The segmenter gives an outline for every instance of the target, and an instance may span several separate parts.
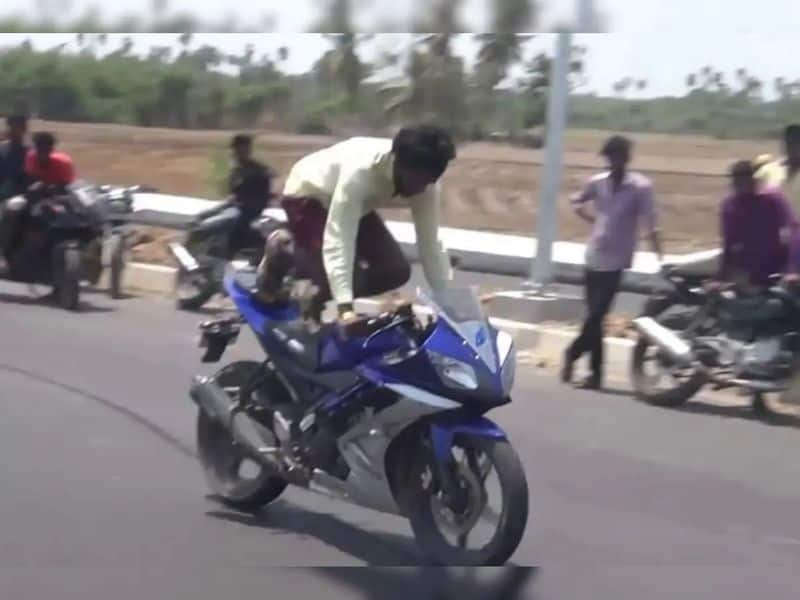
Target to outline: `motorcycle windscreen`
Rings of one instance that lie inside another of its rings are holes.
[[[421,301],[433,309],[476,353],[492,374],[496,374],[500,368],[493,336],[491,335],[487,316],[484,312],[475,287],[457,287],[433,292],[430,296],[422,290],[418,290],[418,295]]]

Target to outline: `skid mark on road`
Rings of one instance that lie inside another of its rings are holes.
[[[56,380],[30,370],[3,363],[0,363],[0,371],[6,372],[22,376],[38,383],[50,386],[84,398],[97,404],[124,417],[125,419],[142,427],[165,442],[175,450],[187,457],[193,459],[197,458],[195,450],[161,427],[135,412],[110,400],[83,389]]]

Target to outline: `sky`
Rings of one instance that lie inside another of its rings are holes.
[[[626,76],[647,80],[649,84],[642,97],[684,94],[686,75],[708,64],[729,74],[742,66],[768,83],[779,77],[800,80],[800,34],[800,3],[796,0],[759,0],[756,11],[748,0],[596,0],[596,4],[605,17],[608,34],[577,34],[575,42],[587,47],[588,91],[604,95],[610,94],[614,83]],[[320,35],[293,33],[308,29],[316,0],[280,1],[275,33],[257,34],[196,34],[195,44],[213,44],[231,53],[241,51],[247,43],[254,43],[259,54],[272,53],[280,46],[290,47],[290,58],[286,67],[291,72],[304,72],[330,46]],[[172,11],[184,10],[207,19],[221,18],[234,12],[241,23],[256,22],[270,3],[230,1],[224,3],[208,0],[170,0]],[[15,44],[29,36],[37,47],[47,47],[73,38],[63,34],[0,34],[0,45]],[[548,2],[542,22],[545,29],[569,18],[575,9],[575,0]],[[409,42],[408,35],[378,35],[364,50],[368,58],[378,56],[383,48],[394,50]],[[465,15],[476,30],[485,29],[487,14],[484,0],[465,0]],[[108,17],[146,10],[153,1],[116,0],[112,7],[102,12]],[[376,25],[376,10],[386,15],[391,7],[411,5],[393,0],[372,0],[366,4],[374,10],[358,24],[365,28]],[[148,46],[174,43],[175,35],[135,34],[136,48],[144,52]],[[541,34],[529,45],[528,55],[551,49],[555,42],[554,35]],[[470,60],[475,56],[476,43],[465,34],[456,42],[456,50]],[[22,13],[23,8],[30,6],[30,0],[4,0],[0,14]],[[87,3],[73,0],[72,15],[84,11]],[[60,0],[38,0],[46,3]]]

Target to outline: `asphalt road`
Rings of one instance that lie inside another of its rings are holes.
[[[88,295],[85,313],[75,315],[29,302],[24,288],[0,284],[0,599],[217,598],[256,594],[270,599],[290,590],[300,598],[463,598],[466,585],[472,598],[497,598],[492,581],[503,574],[483,571],[480,582],[449,581],[443,573],[424,578],[418,570],[356,571],[345,569],[281,570],[263,567],[408,566],[419,560],[406,522],[293,489],[261,515],[249,516],[226,510],[206,496],[206,487],[194,454],[194,407],[186,395],[190,376],[203,371],[195,343],[198,316],[176,313],[165,299],[131,299],[115,303],[100,295]],[[687,411],[661,410],[639,404],[624,394],[591,394],[563,388],[521,366],[515,402],[493,414],[509,434],[526,467],[531,494],[531,519],[513,564],[542,567],[510,598],[693,598],[795,598],[800,580],[800,463],[797,459],[800,437],[796,422],[777,427],[749,419],[746,408],[724,408],[697,401]],[[260,356],[248,333],[230,353],[229,359]],[[451,591],[434,595],[436,585]]]

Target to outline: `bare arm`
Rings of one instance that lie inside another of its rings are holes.
[[[648,237],[652,250],[657,256],[659,261],[663,261],[663,251],[658,220],[658,216],[654,194],[652,186],[648,185],[643,191],[642,204],[642,214],[648,233]]]
[[[351,312],[354,300],[353,279],[356,256],[356,242],[365,194],[365,176],[357,171],[340,174],[340,180],[334,192],[329,209],[325,228],[322,248],[324,265],[333,297],[341,312]]]
[[[589,202],[595,198],[595,186],[591,181],[586,184],[583,190],[573,197],[571,201],[576,215],[589,224],[594,224],[596,220],[596,217],[594,213],[589,207]]]
[[[412,200],[412,210],[420,258],[427,281],[433,290],[446,288],[453,277],[448,255],[439,238],[439,227],[440,185],[437,184],[420,196]]]

